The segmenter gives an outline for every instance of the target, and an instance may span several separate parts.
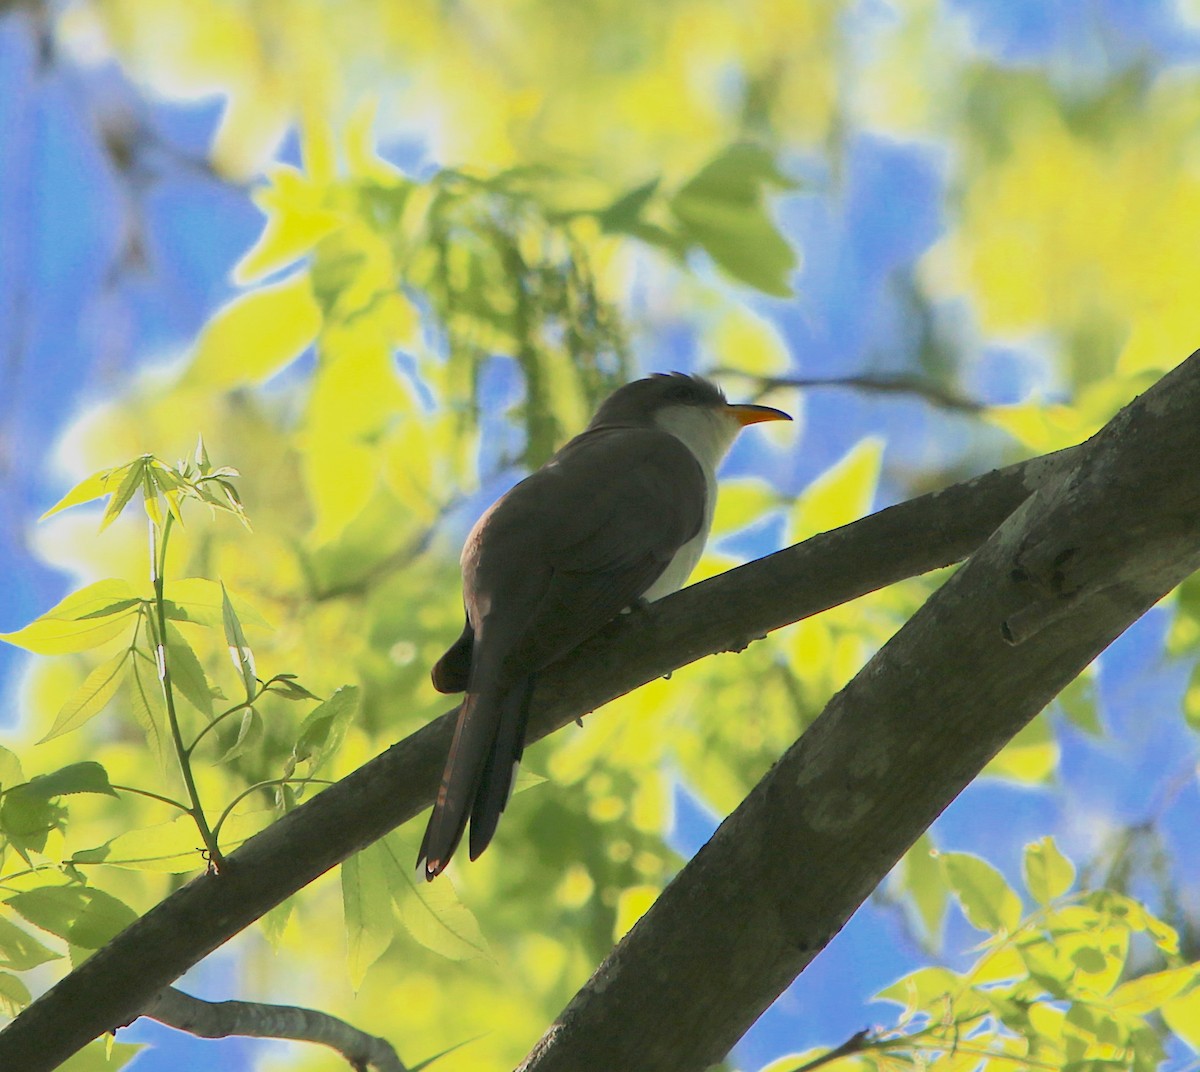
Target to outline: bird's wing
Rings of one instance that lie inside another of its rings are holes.
[[[675,437],[657,429],[623,428],[591,431],[576,438],[548,465],[515,487],[493,510],[467,567],[469,616],[486,631],[507,634],[501,642],[504,664],[524,672],[535,671],[560,658],[637,600],[662,573],[678,549],[698,532],[704,519],[706,488],[703,472],[692,453]]]

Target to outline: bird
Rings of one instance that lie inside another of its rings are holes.
[[[586,429],[486,510],[467,536],[460,559],[466,620],[461,634],[431,669],[432,685],[442,693],[464,692],[447,760],[416,864],[430,881],[445,869],[470,821],[470,859],[475,860],[490,843],[507,802],[524,746],[530,701],[537,675],[628,609],[660,599],[683,586],[701,556],[711,526],[717,493],[716,469],[744,425],[792,419],[784,411],[757,404],[730,404],[717,386],[697,375],[659,372],[621,386],[602,402]]]

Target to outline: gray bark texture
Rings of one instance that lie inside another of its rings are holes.
[[[173,987],[166,987],[157,994],[141,1015],[199,1037],[220,1038],[235,1036],[292,1040],[319,1044],[337,1050],[355,1070],[372,1068],[379,1072],[407,1072],[389,1041],[370,1035],[331,1015],[309,1008],[243,1001],[210,1002],[185,993]]]
[[[608,628],[544,675],[535,694],[530,736],[535,740],[649,680],[711,653],[740,649],[767,632],[910,576],[972,557],[830,704],[601,966],[522,1065],[528,1070],[701,1069],[721,1059],[741,1034],[834,935],[910,844],[1004,744],[1110,642],[1200,563],[1200,354],[1194,355],[1129,406],[1087,443],[903,503],[685,590]],[[452,730],[452,713],[403,740],[230,854],[220,875],[201,875],[168,897],[29,1006],[0,1035],[0,1069],[50,1070],[93,1038],[133,1019],[192,964],[330,868],[430,804]]]

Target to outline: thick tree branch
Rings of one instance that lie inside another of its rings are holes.
[[[522,1065],[522,1072],[579,1072],[636,1067],[642,1072],[701,1070],[722,1059],[747,1028],[834,936],[905,851],[1002,746],[1135,619],[1200,566],[1200,380],[1200,354],[1196,354],[1120,414],[1078,451],[1073,467],[1043,484],[829,704],[821,716],[772,769],[605,961]]]
[[[740,649],[756,637],[894,582],[958,561],[985,539],[1033,490],[1073,465],[1075,448],[998,471],[896,506],[690,588],[607,630],[544,675],[536,691],[530,736],[537,739],[633,688],[713,652]],[[136,1017],[162,988],[271,908],[344,859],[418,813],[431,803],[453,728],[448,714],[397,744],[230,854],[222,875],[201,875],[168,897],[29,1006],[0,1033],[0,1067],[48,1071],[96,1036]]]
[[[406,1072],[392,1045],[385,1040],[368,1034],[334,1016],[308,1008],[242,1001],[210,1002],[187,994],[173,987],[165,987],[140,1014],[178,1029],[203,1038],[222,1038],[232,1036],[295,1040],[325,1045],[337,1051],[357,1070],[373,1068],[380,1072]]]

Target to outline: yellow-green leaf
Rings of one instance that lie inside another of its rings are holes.
[[[256,690],[256,674],[253,654],[247,642],[236,612],[222,583],[222,616],[225,635],[231,658],[243,681],[247,699],[252,698]]]
[[[234,269],[234,280],[240,285],[250,284],[306,255],[324,237],[343,223],[343,214],[323,206],[325,188],[290,166],[280,165],[271,172],[272,185],[254,198],[267,216],[263,230],[258,239]]]
[[[15,1017],[31,1000],[31,994],[23,982],[15,976],[7,972],[0,971],[0,1013],[8,1017]]]
[[[40,522],[67,508],[102,497],[109,492],[108,482],[113,470],[105,469],[92,474],[72,487],[61,499],[41,515]]]
[[[43,743],[80,727],[104,708],[115,694],[128,668],[130,652],[126,649],[93,669],[58,712],[54,724],[38,743]]]
[[[391,834],[380,842],[387,859],[389,882],[401,922],[412,937],[423,946],[449,959],[459,960],[488,955],[487,945],[475,915],[460,900],[452,884],[447,881],[428,883],[417,877],[412,864],[416,852],[397,835]]]
[[[1173,998],[1162,1007],[1162,1015],[1168,1026],[1195,1051],[1200,1053],[1200,987],[1195,987],[1186,994]]]
[[[903,858],[900,870],[902,887],[912,900],[928,936],[936,942],[941,932],[941,923],[949,894],[945,876],[929,834],[923,834]]]
[[[216,314],[205,329],[198,343],[192,364],[185,378],[188,385],[222,388],[263,381],[298,357],[315,339],[321,323],[320,310],[313,297],[307,273],[299,273],[278,284],[262,287],[234,300]]]
[[[212,716],[212,696],[207,678],[199,659],[179,629],[168,620],[166,632],[167,641],[166,646],[167,660],[173,686],[179,690],[190,703],[207,716]]]
[[[172,620],[192,622],[214,628],[222,628],[224,598],[221,583],[205,578],[179,578],[171,581],[166,590],[166,616]],[[239,619],[244,624],[270,629],[269,623],[248,603],[230,598]]]
[[[104,1040],[94,1042],[76,1053],[57,1068],[56,1072],[117,1072],[129,1063],[144,1047],[138,1044],[115,1042],[113,1034],[108,1034]]]
[[[1059,747],[1048,721],[1040,716],[1023,727],[1001,751],[989,762],[984,773],[1009,779],[1026,784],[1041,784],[1049,779],[1057,767],[1059,755]]]
[[[344,861],[341,866],[341,878],[345,924],[347,933],[348,967],[352,984],[356,991],[360,987],[368,969],[386,950],[394,936],[390,894],[387,881],[388,860],[386,850],[377,842]]]
[[[1075,877],[1075,868],[1072,862],[1061,853],[1052,837],[1048,836],[1026,846],[1023,863],[1025,884],[1031,895],[1041,904],[1048,904],[1064,894],[1070,889]]]
[[[53,952],[26,931],[5,918],[0,916],[0,966],[19,971],[27,970],[54,959],[60,959],[60,954]]]
[[[144,456],[113,472],[112,477],[114,481],[120,473],[124,474],[103,513],[100,528],[101,532],[118,517],[138,489],[144,487],[147,458]]]
[[[51,655],[78,652],[103,644],[126,629],[140,602],[128,583],[119,579],[110,579],[91,584],[67,597],[48,611],[21,629],[10,633],[0,634],[0,639],[38,654]]]
[[[869,512],[878,482],[884,444],[879,437],[868,437],[856,444],[846,455],[813,481],[796,502],[791,517],[791,542],[797,542],[856,520]]]
[[[88,949],[99,949],[138,918],[137,913],[126,904],[104,891],[92,888],[87,902],[72,924],[66,937],[70,944]]]
[[[1200,965],[1193,964],[1182,967],[1147,974],[1122,984],[1113,991],[1110,998],[1111,1006],[1125,1014],[1141,1016],[1161,1010],[1164,1005],[1194,983],[1200,974]]]
[[[613,939],[618,942],[651,907],[661,892],[657,886],[645,885],[637,885],[622,890],[618,898],[616,916],[614,923]]]
[[[969,922],[979,929],[994,933],[1002,931],[1013,932],[1019,926],[1022,910],[1020,899],[997,869],[979,857],[963,853],[945,853],[940,857],[950,885],[957,897]]]

